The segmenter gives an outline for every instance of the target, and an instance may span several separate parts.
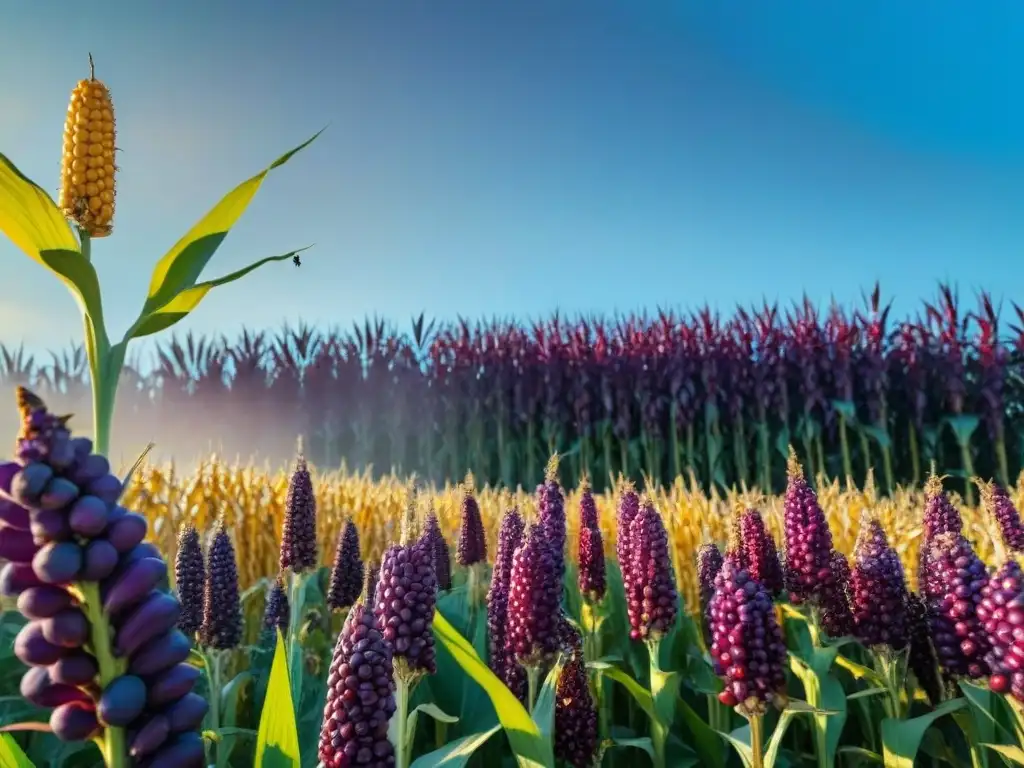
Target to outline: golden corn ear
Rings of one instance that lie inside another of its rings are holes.
[[[65,216],[74,221],[92,237],[105,237],[112,233],[115,204],[115,127],[113,106],[108,88],[91,73],[90,78],[79,82],[71,93],[63,139],[62,178],[58,204]]]

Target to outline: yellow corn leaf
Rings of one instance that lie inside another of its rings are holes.
[[[238,221],[261,186],[263,181],[270,171],[282,165],[311,143],[321,134],[323,130],[282,156],[261,172],[239,185],[226,195],[159,260],[154,269],[142,316],[168,304],[181,292],[196,285],[203,270],[233,225]]]
[[[21,173],[7,157],[0,153],[0,230],[21,250],[32,259],[50,270],[68,287],[83,313],[87,315],[98,340],[105,342],[101,297],[97,275],[92,265],[81,253],[78,241],[63,214],[45,191]]]
[[[291,260],[296,254],[308,249],[308,247],[280,255],[264,258],[232,273],[216,279],[200,283],[181,291],[175,295],[165,304],[143,314],[125,335],[125,343],[132,338],[137,338],[159,332],[175,324],[193,311],[213,288],[233,282],[268,263]]]

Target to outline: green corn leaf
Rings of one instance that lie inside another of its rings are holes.
[[[831,400],[831,405],[836,412],[843,416],[848,425],[852,425],[856,423],[856,408],[854,403],[850,401],[838,400]]]
[[[9,733],[0,733],[0,766],[15,768],[36,768],[32,762]]]
[[[417,706],[410,712],[407,718],[406,734],[410,740],[415,738],[419,715],[420,712],[442,723],[451,724],[458,722],[460,718],[449,715],[434,704],[430,703],[425,703]]]
[[[675,707],[682,678],[678,672],[665,671],[652,665],[651,672],[651,691],[655,711],[660,722],[670,726],[675,718]]]
[[[959,414],[961,415],[947,417],[943,421],[950,429],[953,433],[958,445],[967,445],[980,423],[980,416],[969,414]]]
[[[609,739],[601,745],[603,750],[615,748],[633,748],[640,749],[646,752],[653,760],[655,756],[653,744],[649,737],[638,737],[636,738],[615,738]]]
[[[241,184],[226,195],[159,260],[154,268],[147,296],[140,319],[167,305],[183,291],[196,285],[202,272],[230,230],[243,214],[270,171],[288,162],[293,156],[313,142],[323,130],[279,158],[264,170]]]
[[[689,730],[693,740],[693,744],[702,764],[717,768],[723,768],[726,760],[725,748],[719,739],[720,733],[709,726],[705,721],[681,696],[677,702],[677,707],[686,726]]]
[[[654,704],[654,700],[650,692],[624,671],[606,662],[597,661],[588,663],[588,667],[598,670],[603,675],[623,685],[649,719],[656,720],[657,716]]]
[[[301,768],[298,736],[287,667],[287,656],[282,635],[278,630],[277,640],[266,697],[260,719],[254,763],[254,768]]]
[[[173,296],[166,302],[145,310],[139,318],[126,334],[125,340],[142,337],[163,331],[183,319],[194,310],[212,289],[237,281],[260,267],[273,262],[289,261],[297,254],[307,249],[308,247],[280,255],[267,257],[222,277],[196,284],[182,290]]]
[[[543,737],[548,740],[552,739],[554,727],[555,696],[558,682],[563,665],[559,660],[548,674],[540,691],[533,709],[532,717]]]
[[[843,746],[837,752],[843,756],[844,764],[848,764],[856,766],[865,765],[883,764],[883,757],[868,749],[860,747],[850,746]]]
[[[251,673],[243,670],[223,687],[221,697],[224,707],[220,725],[222,726],[219,732],[223,742],[217,753],[217,768],[221,768],[229,763],[228,759],[234,747],[235,741],[234,731],[236,730],[238,704],[243,689],[252,679]]]
[[[989,741],[993,739],[997,728],[1007,739],[1012,739],[1013,735],[995,717],[996,706],[1000,696],[986,688],[972,684],[966,681],[960,681],[959,686],[971,706],[971,713],[977,723],[980,741]]]
[[[504,729],[520,766],[552,768],[554,761],[551,743],[545,739],[525,708],[506,686],[493,673],[481,659],[467,640],[457,633],[440,611],[434,613],[433,630],[436,641],[445,648],[466,675],[473,679],[487,694]]]
[[[780,753],[783,738],[791,722],[797,715],[807,714],[817,718],[830,718],[840,715],[840,711],[819,709],[799,700],[791,700],[781,714],[767,745],[763,760],[763,768],[774,768]],[[834,764],[831,756],[827,764]],[[830,753],[834,755],[834,747]],[[841,713],[845,715],[845,711]]]
[[[411,763],[410,768],[462,768],[467,765],[474,752],[489,740],[502,726],[496,725],[490,729],[486,731],[469,735],[449,743],[443,747],[426,755],[421,756]]]
[[[935,721],[945,715],[950,714],[968,706],[966,699],[958,698],[943,703],[928,713],[911,719],[903,720],[888,718],[882,720],[881,727],[883,746],[883,757],[885,768],[914,768],[915,760],[922,738]]]
[[[754,756],[751,744],[750,726],[748,724],[730,733],[716,732],[723,739],[734,748],[736,752],[739,756],[745,768],[753,768],[754,764]]]
[[[1017,746],[987,743],[980,745],[996,752],[1006,759],[1017,765],[1024,766],[1024,750]]]
[[[861,425],[857,428],[871,438],[884,450],[891,447],[891,439],[887,431],[883,428],[872,425]]]

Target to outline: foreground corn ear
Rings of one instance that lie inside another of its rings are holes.
[[[106,85],[95,77],[90,56],[90,78],[79,81],[72,92],[64,129],[61,183],[58,204],[65,216],[74,221],[93,238],[109,236],[112,232],[115,207],[115,126],[114,113],[110,92]]]

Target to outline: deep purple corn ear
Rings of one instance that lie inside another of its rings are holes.
[[[938,663],[931,637],[931,630],[926,606],[922,598],[917,593],[908,593],[908,631],[910,647],[908,661],[908,665],[919,686],[924,692],[933,706],[937,705],[942,699],[943,685],[939,675]]]
[[[807,602],[814,604],[820,602],[831,587],[832,573],[830,562],[833,545],[830,529],[815,493],[808,484],[794,450],[790,447],[787,469],[788,480],[784,503],[785,509],[786,580],[791,602],[797,605]]]
[[[559,635],[559,646],[563,653],[570,656],[584,654],[584,647],[582,635],[579,628],[571,618],[567,617],[563,611],[559,618],[558,637]]]
[[[243,630],[237,562],[234,546],[222,519],[217,522],[209,548],[207,576],[204,592],[204,613],[200,636],[201,644],[219,650],[233,649],[240,644]]]
[[[294,471],[290,479],[287,493],[279,562],[282,571],[289,569],[296,574],[315,569],[318,561],[316,520],[317,514],[316,501],[311,478],[305,458],[300,454]]]
[[[532,525],[524,542],[514,553],[511,571],[507,615],[506,648],[521,666],[535,668],[543,666],[552,660],[559,650],[559,627],[561,608],[561,583],[558,577],[556,560],[546,531],[539,523]]]
[[[774,596],[780,594],[784,589],[783,574],[775,542],[767,528],[760,512],[755,509],[748,509],[740,515],[739,522],[745,565],[753,579],[761,583]]]
[[[375,594],[375,615],[385,640],[392,647],[397,677],[410,683],[424,674],[434,674],[436,670],[434,640],[432,628],[437,592],[437,583],[434,571],[434,552],[421,538],[410,544],[390,546],[382,558],[378,585]]]
[[[555,563],[555,570],[560,585],[563,581],[565,573],[565,553],[567,538],[567,531],[564,495],[558,482],[559,460],[556,452],[550,459],[546,467],[544,482],[538,487],[536,492],[539,524],[547,537]]]
[[[456,557],[458,564],[464,567],[471,566],[486,561],[486,538],[479,506],[473,494],[473,483],[471,474],[465,481],[462,498],[461,507],[460,529]]]
[[[598,744],[598,717],[595,702],[590,691],[587,669],[581,653],[572,655],[560,671],[555,694],[554,750],[555,756],[574,768],[590,768],[594,765]]]
[[[713,543],[705,543],[697,551],[697,572],[700,601],[702,625],[702,630],[706,644],[710,645],[711,640],[710,625],[710,602],[714,592],[715,579],[723,564],[723,556],[718,546]]]
[[[835,638],[846,637],[854,632],[854,620],[851,608],[851,570],[846,555],[834,549],[830,558],[830,566],[832,575],[828,588],[823,591],[819,602],[821,628],[828,637]]]
[[[934,466],[924,488],[926,501],[923,519],[923,535],[920,546],[917,577],[919,590],[924,598],[928,599],[933,589],[932,578],[934,571],[930,566],[929,557],[935,537],[944,533],[961,534],[963,529],[962,518],[942,488],[942,479],[935,473]]]
[[[207,708],[205,700],[191,692],[198,672],[184,663],[192,647],[188,637],[176,628],[183,615],[179,600],[164,589],[168,566],[154,545],[143,541],[148,530],[145,518],[117,506],[123,483],[111,473],[108,459],[93,453],[89,439],[70,437],[68,418],[51,415],[41,399],[19,386],[17,399],[21,420],[14,463],[0,464],[0,490],[16,507],[5,501],[1,510],[0,556],[9,561],[0,574],[0,591],[17,599],[18,610],[29,619],[14,639],[14,655],[31,667],[21,680],[21,695],[38,706],[51,707],[50,728],[61,741],[95,740],[114,763],[127,765],[129,756],[150,765],[202,766],[203,746],[198,730]],[[163,712],[178,712],[170,728],[157,728]],[[115,740],[110,730],[127,729]],[[192,571],[185,569],[181,583],[187,582]]]
[[[991,646],[985,660],[990,669],[989,688],[999,694],[1009,694],[1019,701],[1024,703],[1024,633],[1021,629],[1024,625],[1024,572],[1018,562],[1008,559],[982,590],[982,599],[977,608],[977,614]]]
[[[987,483],[975,478],[975,482],[979,489],[983,505],[987,512],[997,521],[1003,542],[1008,550],[1018,553],[1024,553],[1024,526],[1021,521],[1019,513],[1005,489],[997,483]]]
[[[447,591],[452,589],[450,550],[441,530],[435,509],[428,512],[422,538],[433,554],[435,571],[439,590]]]
[[[667,534],[660,516],[650,500],[643,500],[640,511],[631,524],[630,539],[632,549],[629,568],[631,575],[630,591],[627,597],[627,611],[631,629],[631,638],[635,640],[658,641],[671,630],[676,621],[679,604]]]
[[[884,530],[877,518],[868,518],[863,525],[855,547],[853,571],[851,581],[851,599],[854,624],[854,635],[866,646],[876,649],[883,647],[897,652],[906,647],[908,638],[907,589],[902,564],[897,553],[890,547]]]
[[[990,644],[977,611],[988,576],[986,568],[969,543],[961,534],[941,533],[934,537],[928,556],[931,573],[927,603],[933,642],[939,663],[945,676],[950,679],[966,676],[975,679],[985,676],[989,670],[985,658],[989,652]]]
[[[718,699],[727,706],[735,707],[745,716],[756,716],[765,713],[767,703],[782,707],[785,702],[785,670],[787,652],[770,595],[765,587],[753,579],[733,558],[727,556],[715,580],[715,591],[710,604],[712,639],[710,652],[715,672],[723,680],[725,687]]]
[[[327,692],[318,751],[319,759],[326,768],[348,768],[352,766],[395,766],[394,748],[388,738],[389,721],[396,711],[394,670],[391,646],[385,640],[373,613],[358,602],[351,610],[336,643],[328,675]]]
[[[629,594],[631,580],[629,570],[631,550],[630,529],[635,517],[639,514],[640,506],[640,501],[633,485],[627,481],[620,492],[617,505],[616,534],[616,555],[623,582],[625,593]]]
[[[178,622],[179,629],[190,637],[194,637],[202,625],[205,578],[205,568],[199,534],[195,526],[190,523],[184,523],[181,528],[178,536],[177,553],[175,561],[175,582],[176,590],[181,606],[181,615]]]
[[[360,546],[358,530],[350,518],[345,524],[337,545],[331,573],[331,580],[326,602],[330,610],[339,611],[351,607],[358,599],[362,591],[364,583],[364,568],[360,553]]]
[[[283,636],[287,637],[290,618],[290,609],[283,576],[278,575],[267,594],[263,619],[263,628],[269,630],[280,630]]]
[[[526,681],[525,671],[508,651],[506,643],[510,586],[514,554],[524,541],[525,524],[517,509],[511,509],[503,516],[499,532],[496,556],[487,598],[487,611],[489,658],[489,667],[521,701],[526,695]]]
[[[597,508],[590,483],[585,475],[580,484],[580,499],[579,503],[580,521],[580,527],[600,530],[599,517]]]
[[[581,595],[590,602],[595,604],[603,600],[607,589],[604,543],[595,502],[588,482],[584,480],[582,486],[582,493],[580,503],[580,521],[577,550],[578,574],[578,585]]]

